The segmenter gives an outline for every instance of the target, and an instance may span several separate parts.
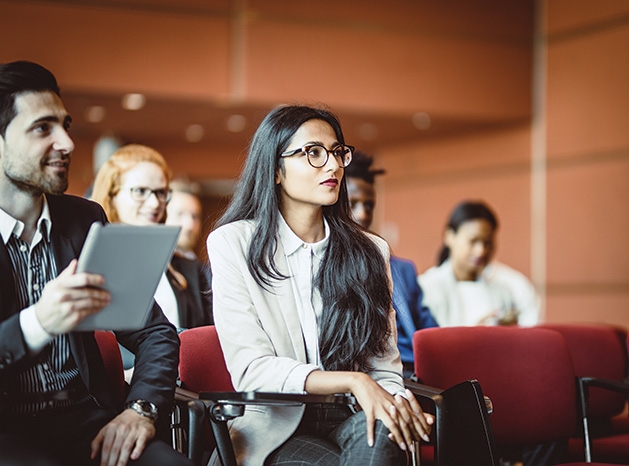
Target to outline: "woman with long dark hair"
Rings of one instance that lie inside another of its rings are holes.
[[[244,416],[233,421],[231,432],[240,465],[283,464],[351,465],[357,464],[404,465],[412,441],[427,437],[433,419],[424,415],[412,394],[403,388],[401,363],[396,344],[395,316],[392,309],[387,242],[366,232],[351,219],[343,170],[351,161],[353,148],[346,145],[338,119],[327,110],[303,106],[284,106],[269,112],[255,133],[244,169],[231,204],[206,242],[213,272],[215,323],[234,386],[238,391],[251,391],[322,394],[353,393],[362,409],[354,415],[349,409],[313,407],[248,407]]]

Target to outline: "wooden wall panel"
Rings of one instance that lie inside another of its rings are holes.
[[[625,283],[629,293],[629,247],[626,242],[629,237],[629,215],[625,204],[629,199],[629,157],[623,159],[551,168],[548,175],[548,285],[573,283],[580,284]]]
[[[629,17],[626,24],[565,41],[550,44],[548,56],[548,154],[549,158],[610,151],[622,148],[629,149],[629,132],[626,127],[629,120],[629,42]]]
[[[598,0],[594,2],[590,0],[547,0],[548,10],[548,30],[550,34],[564,33],[568,35],[573,34],[582,33],[586,29],[605,27],[611,23],[618,21],[618,19],[629,15],[629,3],[625,0]]]
[[[252,99],[262,101],[312,101],[332,102],[336,105],[366,111],[385,108],[390,112],[442,112],[464,116],[468,118],[492,121],[527,117],[530,113],[530,46],[476,41],[465,38],[456,39],[391,31],[346,29],[297,23],[293,25],[255,22],[247,30],[247,93]]]
[[[156,14],[148,12],[76,6],[7,2],[0,2],[0,29],[3,38],[0,42],[0,55],[2,62],[23,59],[36,61],[53,69],[63,89],[89,90],[101,92],[130,91],[185,97],[204,97],[228,95],[229,21],[219,18]]]
[[[272,17],[285,21],[303,23],[333,24],[347,28],[411,30],[419,34],[446,36],[465,36],[505,42],[530,42],[531,27],[533,19],[533,3],[525,1],[515,2],[505,2],[500,0],[448,1],[437,2],[430,0],[389,0],[384,8],[381,0],[320,0],[316,2],[288,2],[284,0],[247,0],[247,7],[257,19]]]
[[[629,326],[629,249],[626,245],[629,234],[629,210],[625,207],[629,196],[629,91],[626,84],[629,78],[629,5],[624,1],[606,0],[594,3],[582,1],[549,0],[547,143],[548,153],[547,252],[547,319],[551,321],[594,321]]]
[[[581,293],[568,292],[559,294],[555,293],[547,295],[547,306],[548,312],[546,318],[547,322],[592,322],[609,323],[628,328],[627,309],[629,309],[629,297],[626,293],[610,291],[602,291],[593,294],[589,292]]]

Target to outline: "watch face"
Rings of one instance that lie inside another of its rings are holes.
[[[153,410],[150,409],[152,408],[150,403],[147,401],[143,400],[139,400],[137,403],[142,410],[148,413],[149,413]]]
[[[153,420],[156,420],[158,414],[156,406],[152,403],[148,401],[144,400],[135,400],[129,404],[129,408],[133,409],[135,411],[142,416],[147,417]]]

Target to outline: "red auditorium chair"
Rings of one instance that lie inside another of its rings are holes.
[[[235,457],[227,429],[227,421],[242,414],[246,404],[277,404],[281,405],[312,402],[319,403],[345,403],[354,402],[353,397],[340,396],[291,395],[274,393],[234,392],[214,325],[185,330],[180,335],[180,379],[183,387],[178,392],[181,400],[188,400],[188,407],[191,411],[189,450],[188,456],[197,464],[201,464],[204,452],[213,445],[208,429],[202,430],[209,424],[212,430],[223,466],[236,466]],[[436,418],[432,436],[435,444],[435,458],[437,466],[498,466],[499,462],[494,447],[484,397],[477,381],[463,381],[447,390],[441,390],[419,384],[410,384],[409,388],[416,393],[423,405],[430,405]],[[203,425],[199,425],[199,419],[203,420]]]
[[[418,330],[414,335],[415,371],[419,382],[435,386],[451,386],[464,380],[477,379],[492,402],[493,412],[490,419],[498,451],[546,443],[568,438],[573,434],[577,421],[577,385],[571,358],[566,342],[560,334],[549,329],[508,327],[443,327]],[[565,465],[589,464],[574,462]],[[605,463],[588,463],[600,465]]]
[[[114,334],[108,331],[95,331],[94,335],[98,345],[115,401],[122,407],[126,398],[126,385],[124,377],[124,372],[122,360],[117,340]]]
[[[551,329],[562,334],[570,351],[576,375],[579,379],[584,396],[583,412],[578,431],[579,435],[571,437],[569,447],[572,458],[583,458],[620,464],[629,464],[629,418],[626,413],[629,391],[627,341],[628,334],[625,330],[615,326],[602,324],[556,324],[542,324],[540,327]]]

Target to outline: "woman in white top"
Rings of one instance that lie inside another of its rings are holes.
[[[322,394],[353,393],[363,410],[354,415],[347,409],[326,410],[322,408],[288,407],[253,407],[246,410],[244,416],[233,421],[230,430],[239,465],[283,464],[352,465],[359,464],[402,465],[412,441],[427,437],[433,418],[424,415],[411,393],[404,390],[388,272],[388,246],[382,239],[366,233],[351,220],[343,169],[351,162],[353,148],[346,145],[338,120],[327,110],[301,106],[285,106],[269,112],[254,135],[245,166],[230,206],[206,241],[213,272],[214,311],[215,323],[234,386],[239,391],[251,391]]]
[[[444,235],[444,244],[440,253],[437,266],[429,269],[417,278],[424,292],[424,303],[431,311],[441,326],[506,325],[534,325],[538,322],[539,312],[539,303],[532,284],[524,275],[502,264],[490,262],[495,249],[495,234],[498,227],[497,218],[488,206],[481,202],[464,201],[455,207],[449,219]]]

